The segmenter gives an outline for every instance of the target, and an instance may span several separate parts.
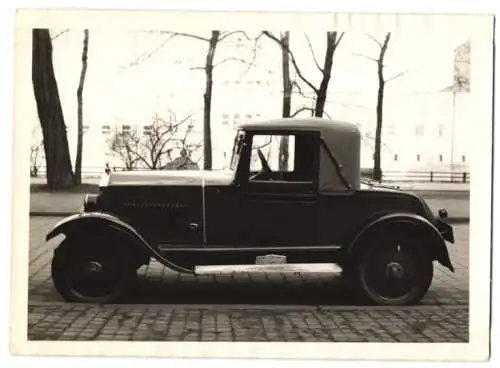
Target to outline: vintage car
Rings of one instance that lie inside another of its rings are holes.
[[[108,303],[120,298],[133,282],[139,268],[154,259],[175,271],[196,274],[205,266],[260,265],[268,260],[292,264],[332,263],[338,266],[349,293],[359,301],[382,305],[406,305],[418,303],[427,292],[432,282],[435,261],[454,272],[445,241],[454,242],[453,228],[446,222],[447,213],[444,208],[434,213],[420,196],[394,189],[363,183],[360,178],[360,132],[355,124],[318,118],[296,119],[281,119],[243,123],[236,132],[229,170],[137,171],[112,172],[103,176],[98,194],[86,195],[81,213],[64,218],[46,236],[47,241],[63,233],[65,238],[55,250],[51,268],[54,285],[66,301]]]

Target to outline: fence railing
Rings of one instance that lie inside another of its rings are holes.
[[[437,183],[470,183],[470,173],[461,171],[435,171],[432,170],[428,171],[383,171],[382,180],[384,182],[414,182]],[[362,170],[361,177],[368,178],[372,178],[372,170]]]
[[[411,182],[434,183],[470,183],[470,172],[454,171],[436,171],[430,170],[428,171],[383,171],[382,182]],[[106,171],[105,167],[84,167],[82,170],[82,178],[98,178]],[[36,175],[31,168],[30,173],[32,177],[40,177],[42,178],[46,176],[46,170],[43,166],[38,168]],[[361,169],[361,177],[368,179],[372,178],[372,169]],[[110,171],[123,171],[127,168],[115,166],[117,167],[110,167]],[[141,171],[147,170],[147,168],[137,168],[133,170]]]

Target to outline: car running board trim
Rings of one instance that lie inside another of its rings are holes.
[[[197,275],[232,274],[237,273],[329,273],[329,274],[333,273],[337,274],[343,272],[339,265],[332,263],[313,263],[309,264],[299,263],[290,263],[288,264],[269,264],[257,265],[253,264],[245,265],[220,265],[200,266],[196,266],[194,273]]]
[[[255,247],[250,246],[238,247],[222,247],[200,246],[186,246],[186,247],[170,244],[160,244],[157,249],[161,252],[265,252],[269,253],[274,252],[288,252],[307,251],[311,252],[318,251],[332,251],[339,250],[343,247],[339,245],[325,245],[303,246],[277,246]]]

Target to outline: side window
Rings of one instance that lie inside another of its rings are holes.
[[[255,173],[260,172],[264,169],[259,152],[260,150],[271,170],[275,172],[288,172],[293,171],[294,157],[294,135],[254,135],[252,141],[252,146],[250,160],[250,172]],[[280,150],[280,145],[285,148]]]
[[[285,134],[255,134],[252,139],[250,159],[250,169],[249,182],[255,182],[292,183],[302,183],[313,184],[316,174],[316,170],[315,166],[317,145],[313,134],[305,133]]]

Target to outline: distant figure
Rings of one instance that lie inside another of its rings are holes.
[[[199,168],[197,164],[193,161],[191,159],[188,155],[186,150],[182,149],[180,153],[180,156],[168,164],[167,164],[166,168],[172,170],[199,170]]]
[[[108,176],[110,174],[111,170],[109,166],[109,163],[106,163],[105,166],[105,172]]]

